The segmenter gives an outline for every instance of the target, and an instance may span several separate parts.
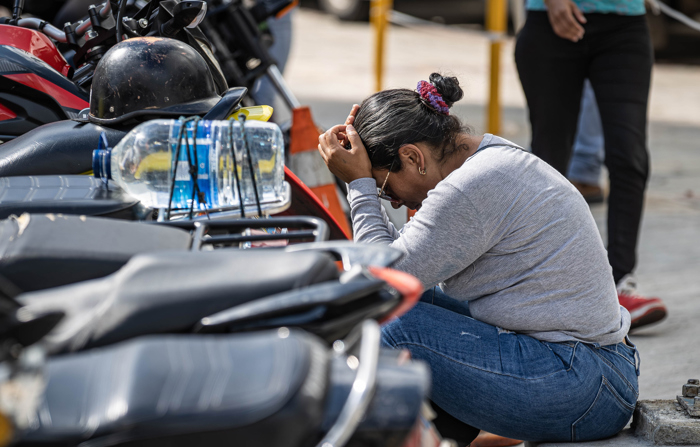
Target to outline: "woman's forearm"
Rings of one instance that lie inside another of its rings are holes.
[[[348,201],[350,205],[355,242],[390,244],[399,237],[399,233],[389,220],[377,196],[376,189],[376,184],[373,178],[364,178],[353,181],[348,185]]]

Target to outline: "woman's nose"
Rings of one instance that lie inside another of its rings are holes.
[[[403,205],[403,201],[392,201],[391,204],[392,208],[397,209],[398,209]]]

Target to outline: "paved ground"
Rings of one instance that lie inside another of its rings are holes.
[[[671,314],[663,323],[635,332],[632,339],[639,346],[642,358],[641,399],[673,399],[688,378],[700,378],[700,356],[697,351],[700,338],[700,149],[700,67],[666,66],[654,68],[650,110],[650,145],[652,168],[639,249],[638,279],[643,293],[663,297]],[[367,24],[343,23],[314,11],[300,10],[294,16],[295,33],[286,78],[302,102],[311,106],[318,123],[325,127],[342,122],[352,105],[373,92],[371,32]],[[435,70],[454,73],[459,77],[466,91],[465,99],[456,106],[455,113],[483,133],[487,82],[487,39],[458,30],[409,29],[393,27],[389,33],[386,87],[412,87]],[[503,85],[504,123],[501,135],[521,144],[529,144],[529,133],[525,105],[512,58],[513,40],[508,40],[503,55]],[[604,233],[605,205],[591,208]]]

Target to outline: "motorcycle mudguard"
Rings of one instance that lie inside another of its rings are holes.
[[[87,441],[92,447],[163,445],[179,447],[229,445],[245,447],[297,447],[314,444],[309,442],[319,431],[327,391],[330,360],[326,349],[318,339],[301,331],[291,330],[283,338],[275,331],[224,336],[153,336],[83,353],[50,358],[45,371],[47,386],[36,415],[36,424],[18,436],[19,445],[77,445]]]
[[[92,151],[98,147],[100,134],[104,132],[111,147],[115,145],[125,136],[129,129],[108,127],[95,124],[65,120],[43,125],[0,146],[0,177],[35,175],[58,175],[81,174],[91,171],[92,167]]]
[[[58,215],[23,215],[0,221],[0,274],[23,291],[34,291],[101,277],[114,273],[136,254],[161,250],[188,250],[191,239],[188,232],[172,227],[139,224],[121,220]]]
[[[145,334],[188,332],[204,317],[246,302],[289,290],[307,287],[313,284],[337,279],[339,274],[333,259],[326,254],[314,252],[287,253],[279,250],[222,250],[207,252],[167,252],[139,255],[133,258],[119,271],[107,277],[52,289],[23,294],[16,298],[30,312],[62,311],[67,315],[56,329],[44,339],[50,352],[69,352],[111,344]]]

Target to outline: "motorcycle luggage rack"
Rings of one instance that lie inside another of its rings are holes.
[[[199,251],[206,247],[229,247],[249,243],[257,243],[278,241],[297,242],[322,242],[328,240],[329,232],[328,226],[322,219],[306,216],[292,216],[288,217],[272,217],[263,219],[247,218],[220,220],[201,220],[195,221],[185,220],[158,222],[153,224],[171,226],[190,231],[192,235],[191,251]],[[288,230],[285,232],[266,232],[270,228]],[[259,233],[253,234],[255,229],[263,230]]]

